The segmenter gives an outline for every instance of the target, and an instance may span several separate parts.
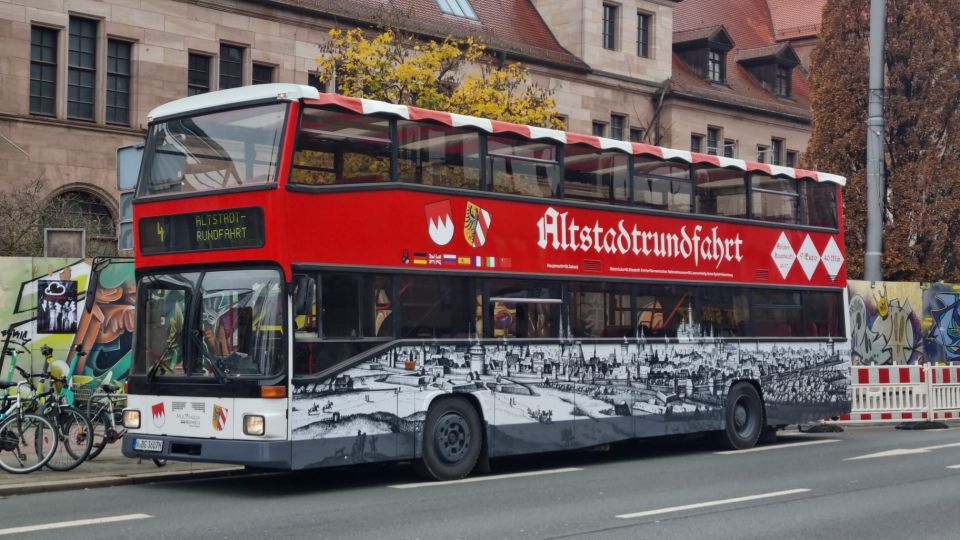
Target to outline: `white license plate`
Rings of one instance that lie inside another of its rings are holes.
[[[153,452],[161,452],[163,448],[163,440],[136,438],[133,445],[134,450]]]

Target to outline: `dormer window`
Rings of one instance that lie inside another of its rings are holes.
[[[788,43],[783,43],[758,48],[741,50],[737,51],[737,62],[766,90],[775,96],[785,98],[791,98],[792,78],[793,68],[800,64],[799,58]]]
[[[673,50],[686,65],[707,81],[714,83],[726,83],[726,55],[734,46],[732,39],[722,25],[693,30],[677,32],[673,35]]]
[[[774,94],[781,97],[790,97],[791,93],[791,69],[784,66],[777,65],[776,70],[776,76],[774,88]]]
[[[717,50],[711,50],[708,52],[707,71],[707,79],[713,82],[722,82],[725,80],[723,67],[725,54]]]

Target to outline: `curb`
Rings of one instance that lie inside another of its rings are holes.
[[[88,478],[79,478],[64,480],[56,480],[0,486],[0,498],[18,495],[115,486],[141,484],[162,481],[224,477],[244,474],[244,467],[227,467],[223,468],[205,469],[190,471],[177,471],[142,473],[136,474],[99,476]]]

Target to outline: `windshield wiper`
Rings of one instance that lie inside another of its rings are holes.
[[[226,384],[230,382],[230,379],[223,370],[209,354],[209,348],[203,339],[200,330],[193,330],[188,334],[193,337],[197,351],[201,358],[211,369],[220,384]]]
[[[177,331],[173,338],[168,340],[167,344],[155,362],[151,366],[146,375],[148,384],[153,382],[160,367],[166,359],[168,352],[170,352],[174,345],[178,343],[180,338],[181,332]]]

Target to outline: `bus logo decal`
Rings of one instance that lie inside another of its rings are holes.
[[[215,404],[214,404],[213,408],[212,419],[212,423],[214,428],[218,431],[223,431],[226,424],[227,416],[227,409]]]
[[[151,406],[151,410],[153,421],[155,427],[160,428],[165,424],[165,410],[163,402],[159,402]]]
[[[452,220],[452,211],[449,199],[425,205],[425,212],[428,223],[428,233],[435,244],[442,246],[447,244],[452,240],[454,233],[454,228]]]
[[[491,221],[490,213],[482,208],[473,203],[468,201],[466,209],[464,225],[464,236],[468,244],[472,247],[480,247],[485,244]]]

